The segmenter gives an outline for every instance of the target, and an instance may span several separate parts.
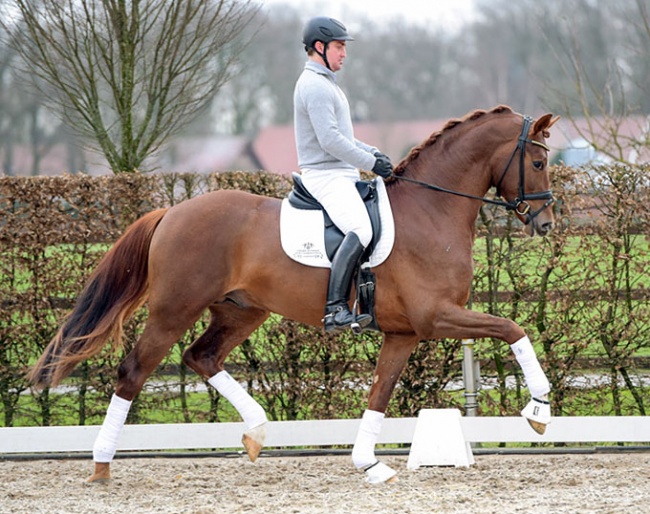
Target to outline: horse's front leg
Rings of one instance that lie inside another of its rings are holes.
[[[524,336],[511,345],[509,345],[521,367],[528,387],[532,397],[526,407],[521,411],[521,415],[526,418],[530,425],[538,434],[542,435],[546,432],[546,427],[551,421],[551,413],[549,397],[550,388],[550,384],[538,360],[528,336]]]
[[[535,431],[540,434],[544,434],[547,425],[551,420],[551,412],[549,398],[550,384],[539,362],[530,340],[521,327],[511,320],[469,310],[462,307],[454,306],[442,312],[436,319],[433,338],[454,338],[459,339],[492,337],[500,339],[508,343],[523,372],[527,385],[532,397],[528,404],[521,412]]]
[[[378,359],[369,396],[368,408],[363,415],[352,452],[352,460],[356,467],[365,471],[368,483],[379,483],[396,481],[396,472],[375,458],[375,448],[381,428],[387,406],[393,390],[400,375],[418,341],[417,335],[386,334]]]

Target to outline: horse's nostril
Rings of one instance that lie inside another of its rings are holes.
[[[554,222],[547,222],[543,224],[542,223],[540,233],[541,235],[545,235],[552,231],[554,228]]]

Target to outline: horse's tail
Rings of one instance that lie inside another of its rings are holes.
[[[78,363],[99,353],[108,340],[112,339],[115,350],[122,345],[123,323],[146,301],[148,289],[148,264],[149,248],[154,232],[168,209],[160,209],[149,213],[133,223],[102,259],[92,274],[76,302],[74,308],[30,372],[28,378],[38,387],[55,386],[72,371]]]

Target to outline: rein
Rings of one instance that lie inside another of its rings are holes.
[[[394,178],[419,185],[427,189],[481,201],[485,203],[503,207],[507,210],[511,210],[522,216],[525,216],[525,224],[530,223],[533,219],[554,202],[551,190],[525,194],[525,153],[526,143],[537,145],[548,151],[551,151],[545,144],[528,138],[528,133],[533,120],[530,116],[523,116],[524,120],[521,133],[517,141],[517,145],[513,151],[497,184],[497,197],[501,197],[501,185],[514,158],[518,151],[520,152],[519,165],[519,177],[518,196],[512,201],[493,199],[452,190],[400,175],[393,175]],[[527,202],[532,200],[547,200],[541,208],[531,213],[531,205]]]

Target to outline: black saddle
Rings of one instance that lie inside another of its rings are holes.
[[[323,207],[309,192],[305,187],[299,174],[293,172],[293,188],[288,197],[289,202],[295,209],[316,210],[322,210],[324,218],[325,230],[325,246],[328,259],[332,260],[344,237],[343,233],[333,222]],[[381,225],[375,179],[371,181],[357,181],[356,186],[369,214],[373,234],[372,239],[362,257],[362,262],[366,261],[372,253],[379,239],[381,232]]]

